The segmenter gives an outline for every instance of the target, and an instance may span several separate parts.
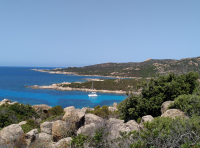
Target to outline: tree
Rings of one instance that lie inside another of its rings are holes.
[[[119,104],[119,111],[121,115],[121,118],[127,121],[131,119],[135,119],[136,120],[141,117],[145,115],[160,116],[161,112],[160,113],[162,103],[166,101],[173,100],[180,95],[187,94],[192,94],[199,84],[198,85],[197,79],[199,78],[199,74],[196,72],[189,72],[189,73],[176,76],[175,74],[171,73],[166,76],[162,76],[158,74],[157,77],[153,78],[148,82],[145,82],[140,85],[141,88],[143,88],[140,96],[138,97],[132,94],[127,98]]]

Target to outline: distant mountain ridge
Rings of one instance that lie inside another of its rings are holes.
[[[200,57],[196,57],[194,58],[187,58],[179,60],[167,59],[149,59],[143,62],[133,63],[135,62],[121,63],[112,63],[112,62],[93,65],[82,67],[68,67],[64,69],[55,69],[50,71],[53,71],[68,72],[73,74],[82,75],[95,75],[119,77],[150,77],[157,73],[164,74],[164,75],[170,72],[177,74],[187,73],[188,72],[192,71],[196,71],[200,73]]]

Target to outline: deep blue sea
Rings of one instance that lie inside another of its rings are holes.
[[[80,76],[71,75],[57,74],[52,74],[34,71],[30,69],[53,69],[54,67],[50,68],[40,67],[0,67],[0,101],[6,98],[12,101],[17,101],[17,102],[26,104],[28,103],[31,105],[42,104],[46,104],[52,106],[60,105],[64,108],[68,106],[75,106],[75,108],[89,107],[93,107],[99,105],[112,105],[114,101],[118,103],[127,97],[126,95],[107,93],[97,93],[99,97],[88,97],[88,92],[80,91],[63,91],[47,89],[33,89],[24,87],[25,85],[29,86],[36,85],[50,85],[54,83],[71,82],[83,82],[85,78],[100,78],[102,77]]]

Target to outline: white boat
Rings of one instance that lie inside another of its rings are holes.
[[[95,93],[97,92],[93,92],[87,95],[90,97],[96,97],[99,96]]]
[[[89,94],[87,95],[90,97],[95,97],[99,96],[95,93],[97,92],[92,91],[94,92],[92,92]],[[92,90],[93,88],[93,81],[92,83]]]

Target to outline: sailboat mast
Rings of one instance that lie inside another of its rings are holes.
[[[93,81],[92,83],[92,91],[93,89]]]

